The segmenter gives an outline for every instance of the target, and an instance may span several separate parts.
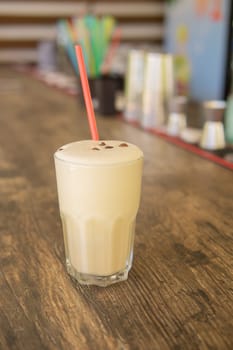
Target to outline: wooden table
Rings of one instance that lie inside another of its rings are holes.
[[[233,349],[233,173],[174,146],[116,119],[98,117],[98,125],[102,139],[120,139],[135,143],[144,150],[145,158],[142,198],[137,221],[135,245],[135,259],[128,281],[106,288],[76,285],[66,273],[62,232],[58,209],[53,158],[53,153],[60,145],[76,140],[90,138],[84,111],[79,108],[76,100],[27,77],[14,73],[20,83],[19,90],[0,92],[0,256],[0,349],[40,350],[44,349],[113,350],[138,349]]]

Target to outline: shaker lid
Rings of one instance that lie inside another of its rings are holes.
[[[185,96],[175,96],[170,100],[169,105],[169,109],[171,113],[186,114],[187,97]]]
[[[225,109],[226,105],[226,102],[222,100],[211,100],[203,103],[204,110],[205,116],[205,120],[208,121],[220,121],[220,123],[223,119]]]

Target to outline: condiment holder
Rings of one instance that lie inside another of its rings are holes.
[[[204,103],[205,122],[202,133],[200,143],[200,147],[205,149],[212,150],[216,150],[225,148],[225,142],[223,122],[224,113],[226,105],[225,101],[215,100],[212,101],[208,101]]]

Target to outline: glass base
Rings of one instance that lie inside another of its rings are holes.
[[[67,261],[66,264],[67,271],[71,277],[72,277],[79,283],[83,285],[94,285],[102,287],[106,287],[115,283],[120,282],[127,280],[128,276],[128,273],[130,269],[131,268],[127,268],[114,274],[107,276],[101,276],[82,273],[76,271],[71,264]]]

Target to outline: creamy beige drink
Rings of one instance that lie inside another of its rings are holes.
[[[66,254],[67,271],[81,283],[105,286],[115,282],[127,279],[129,269],[131,268],[132,260],[135,220],[139,205],[140,197],[143,155],[140,149],[134,145],[119,141],[96,141],[89,140],[71,143],[62,147],[55,153],[55,161],[60,211],[63,225]]]

